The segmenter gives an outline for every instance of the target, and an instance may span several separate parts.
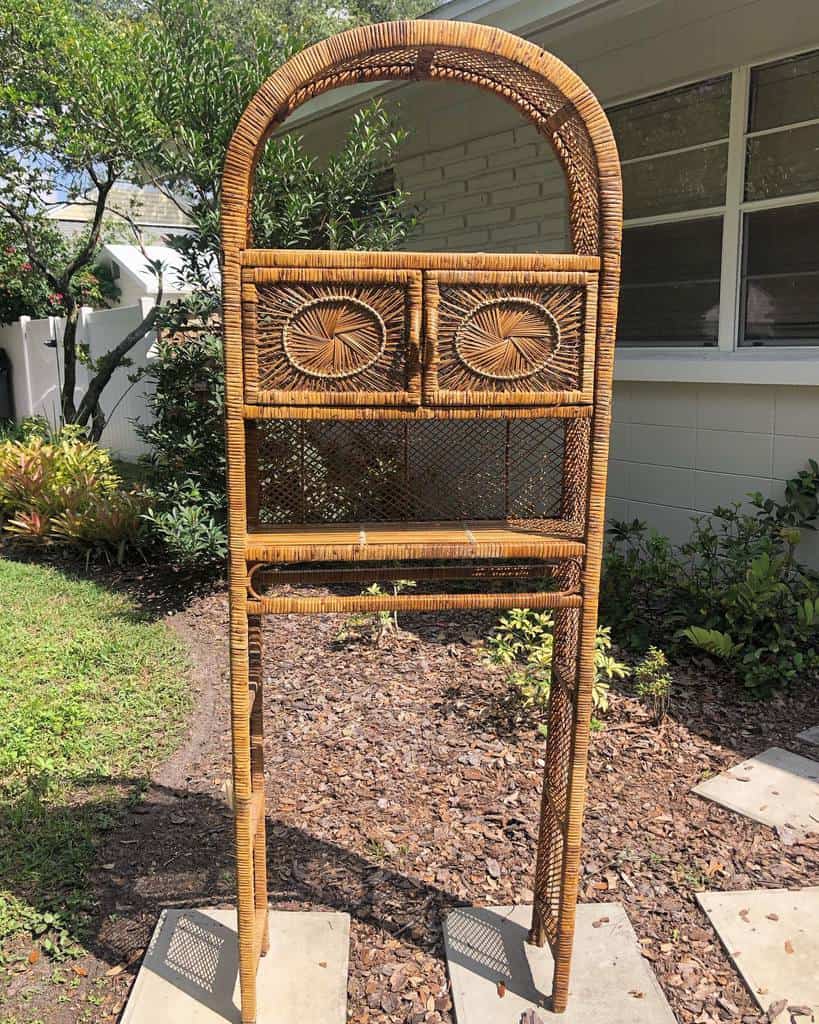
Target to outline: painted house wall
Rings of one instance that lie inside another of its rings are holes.
[[[630,380],[628,361],[621,353],[617,361],[608,514],[643,518],[678,541],[687,535],[690,516],[758,490],[774,495],[781,492],[783,480],[797,472],[809,457],[819,458],[819,387],[731,383],[731,372],[720,371],[721,383],[685,383],[670,360],[667,380]],[[400,120],[412,133],[396,171],[420,208],[420,227],[407,247],[432,250],[555,251],[568,249],[565,187],[562,172],[548,143],[512,108],[494,96],[460,84],[418,83],[389,90],[388,101],[399,104]],[[534,39],[576,69],[606,105],[711,76],[737,67],[819,47],[819,17],[816,0],[751,0],[742,4],[734,0],[666,0],[612,21],[601,13]],[[349,111],[299,125],[309,147],[319,154],[336,149],[349,123]],[[803,542],[804,556],[819,567],[819,535]],[[764,360],[771,354],[755,350],[741,355]],[[816,370],[819,347],[807,355]],[[700,359],[697,352],[687,352],[688,361]],[[759,381],[777,379],[760,371]]]

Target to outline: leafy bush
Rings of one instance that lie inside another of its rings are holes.
[[[652,642],[663,644],[673,653],[699,648],[724,661],[733,676],[752,692],[762,696],[777,686],[819,669],[819,579],[794,559],[802,529],[810,529],[818,511],[815,500],[819,469],[813,461],[807,470],[788,483],[784,503],[751,494],[752,513],[743,511],[740,504],[715,509],[711,516],[694,517],[691,539],[677,548],[666,539],[650,534],[642,521],[613,523],[609,536],[601,592],[602,618],[615,628],[624,645],[642,651]]]
[[[224,402],[224,374],[221,338],[209,330],[195,330],[176,334],[157,343],[157,356],[147,372],[155,388],[147,400],[153,418],[151,422],[137,426],[137,433],[152,449],[146,460],[150,472],[147,492],[149,505],[144,517],[152,534],[165,548],[172,559],[180,564],[193,565],[225,557],[227,548],[226,529],[227,505],[225,487]]]
[[[21,542],[75,546],[88,553],[114,554],[121,562],[127,545],[137,543],[140,532],[141,497],[137,494],[124,492],[107,451],[86,440],[81,428],[67,426],[51,438],[45,436],[48,428],[39,421],[32,421],[21,432],[21,439],[0,441],[0,530]]]
[[[517,695],[522,707],[542,716],[547,709],[551,686],[551,678],[554,649],[554,620],[551,612],[538,612],[527,609],[513,609],[501,618],[487,641],[490,660],[507,668],[509,681]],[[626,677],[629,673],[628,666],[617,661],[611,652],[611,627],[597,627],[595,647],[595,675],[592,693],[593,711],[603,714],[608,709],[610,684],[613,679]],[[545,734],[547,726],[542,721],[538,727]],[[600,725],[596,718],[593,724]]]
[[[661,721],[667,713],[671,695],[672,679],[665,653],[660,649],[651,645],[645,656],[634,668],[635,689],[638,697],[651,708],[657,722]]]

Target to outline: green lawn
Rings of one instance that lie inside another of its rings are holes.
[[[11,939],[23,931],[39,935],[44,949],[56,956],[72,952],[80,943],[94,902],[85,878],[101,834],[115,824],[127,806],[139,798],[151,768],[177,744],[189,705],[186,655],[179,641],[163,623],[150,621],[127,598],[92,583],[71,578],[54,569],[0,559],[0,960]]]

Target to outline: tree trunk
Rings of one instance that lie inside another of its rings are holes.
[[[76,339],[79,320],[79,307],[72,300],[67,310],[63,338],[63,350],[64,360],[61,399],[61,417],[63,423],[74,423],[77,412],[74,400],[74,396],[76,384],[76,372],[77,354]]]

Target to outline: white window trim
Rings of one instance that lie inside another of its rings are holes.
[[[746,150],[747,138],[782,130],[782,127],[758,132],[747,131],[751,68],[808,52],[809,47],[804,51],[789,53],[732,69],[725,204],[720,206],[625,220],[626,227],[661,224],[719,216],[723,216],[723,231],[720,282],[720,304],[717,347],[699,347],[663,345],[618,346],[615,355],[615,380],[682,382],[691,383],[735,383],[781,385],[819,385],[819,346],[739,347],[738,338],[741,316],[742,225],[745,212],[818,202],[819,192],[751,201],[744,201]],[[635,98],[618,100],[617,106],[658,93],[648,93]],[[811,120],[788,125],[787,129],[817,123]]]

